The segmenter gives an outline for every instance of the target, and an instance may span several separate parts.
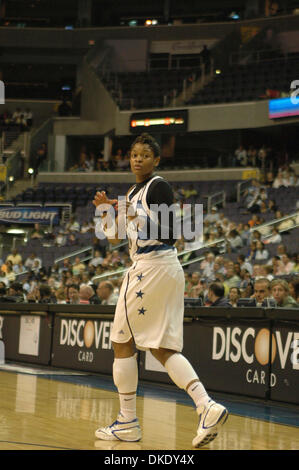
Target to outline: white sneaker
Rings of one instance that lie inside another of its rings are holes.
[[[134,420],[127,422],[123,422],[118,420],[121,415],[119,414],[116,421],[110,426],[97,429],[95,433],[96,438],[104,440],[115,440],[131,442],[138,441],[140,440],[142,435],[141,430],[138,419],[136,417]]]
[[[209,400],[208,404],[202,407],[201,413],[199,415],[199,425],[197,431],[197,436],[193,439],[192,444],[195,447],[201,447],[206,445],[215,439],[218,433],[220,426],[224,424],[228,416],[228,412],[226,408],[212,400]]]

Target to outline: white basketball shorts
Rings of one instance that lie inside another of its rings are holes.
[[[141,350],[165,348],[181,352],[183,348],[184,291],[185,280],[183,270],[177,258],[173,260],[164,258],[160,259],[142,260],[135,262],[127,272],[121,287],[111,334],[111,340],[116,343],[126,343],[133,337],[137,348]]]

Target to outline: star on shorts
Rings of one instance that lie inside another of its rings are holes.
[[[144,294],[145,293],[140,290],[139,292],[136,292],[136,296],[138,296],[135,298],[139,298],[138,297],[142,299]]]
[[[144,277],[142,273],[139,275],[137,275],[138,280],[141,281],[143,277]]]
[[[141,309],[138,309],[139,315],[144,315],[146,311],[147,310],[142,307]]]

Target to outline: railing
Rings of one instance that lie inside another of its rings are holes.
[[[260,50],[249,50],[234,52],[231,54],[229,60],[231,65],[238,64],[243,62],[247,64],[248,63],[256,63],[272,61],[276,61],[284,59],[286,61],[290,59],[299,60],[299,53],[289,52],[284,52],[280,49],[262,49]]]
[[[281,233],[291,230],[299,226],[296,219],[299,218],[299,211],[296,212],[278,219],[275,219],[259,226],[255,226],[250,229],[250,232],[256,231],[260,231],[262,233],[263,229],[264,229],[268,227],[274,227],[278,225],[283,221],[292,220],[294,225],[278,231]],[[268,238],[273,235],[271,234],[264,234],[263,238]]]
[[[78,250],[69,254],[55,259],[54,262],[55,265],[65,260],[66,259],[71,259],[69,258],[75,257],[87,252],[89,252],[91,253],[80,260],[83,261],[87,261],[90,259],[92,259],[94,249],[93,246],[89,246],[83,249],[79,250]]]
[[[224,208],[226,204],[226,193],[225,191],[221,191],[213,194],[212,195],[204,196],[205,199],[207,199],[207,212],[210,213],[213,206],[221,203]]]

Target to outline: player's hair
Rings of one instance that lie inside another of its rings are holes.
[[[159,157],[161,152],[160,146],[154,137],[147,133],[143,133],[136,138],[131,146],[131,151],[134,146],[134,145],[138,143],[142,144],[146,144],[150,147],[153,152],[155,157]]]

